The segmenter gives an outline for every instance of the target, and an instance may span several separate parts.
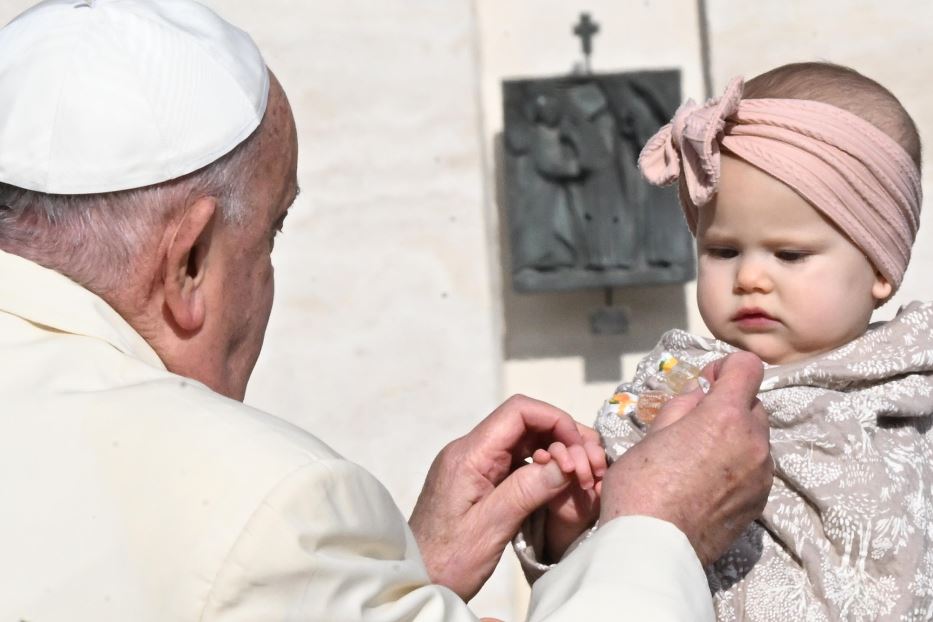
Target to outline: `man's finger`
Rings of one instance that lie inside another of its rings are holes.
[[[519,530],[523,521],[537,509],[553,499],[570,484],[571,478],[561,470],[554,460],[545,465],[531,463],[523,466],[512,473],[499,484],[490,494],[472,509],[487,518],[487,524],[494,525],[497,530],[495,534],[486,533],[492,546],[504,546]]]
[[[665,404],[649,427],[649,434],[655,433],[676,422],[694,410],[703,398],[705,394],[699,389],[696,390],[680,395],[673,397]]]
[[[584,441],[584,443],[590,442],[599,444],[600,438],[599,433],[594,429],[578,422],[576,422],[577,429]]]
[[[712,385],[706,398],[710,404],[754,405],[763,377],[763,366],[761,360],[754,354],[742,351],[734,353],[711,364]]]
[[[568,445],[580,444],[583,440],[575,422],[568,413],[548,403],[521,395],[514,395],[507,400],[475,427],[470,436],[476,439],[496,439],[502,450],[508,451],[517,446],[531,434],[548,437],[550,440],[562,442]]]
[[[760,426],[770,430],[769,418],[767,413],[760,401],[756,399],[751,410],[751,418],[757,422]]]

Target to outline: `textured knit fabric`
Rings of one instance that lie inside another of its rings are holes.
[[[767,368],[759,397],[770,416],[772,453],[776,468],[774,484],[764,513],[708,572],[718,618],[724,621],[772,622],[781,620],[820,621],[930,620],[933,616],[933,436],[930,431],[933,408],[933,304],[911,303],[891,321],[874,328],[843,347],[804,361]],[[656,349],[640,364],[633,382],[618,389],[637,393],[643,390],[664,351],[700,367],[736,350],[728,344],[676,330],[665,334]],[[618,404],[605,403],[596,423],[611,459],[616,459],[644,435],[627,417],[617,415]]]
[[[903,148],[878,128],[857,116],[831,105],[807,100],[785,99],[742,99],[743,81],[738,77],[729,84],[723,96],[700,107],[691,100],[680,106],[671,123],[663,127],[645,146],[638,164],[649,182],[662,186],[681,178],[681,202],[690,230],[696,234],[698,209],[710,201],[716,193],[720,177],[721,149],[728,151],[789,186],[839,227],[866,255],[896,291],[906,269],[918,227],[922,194],[919,170]]]

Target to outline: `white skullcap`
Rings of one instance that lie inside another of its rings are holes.
[[[45,0],[0,29],[0,181],[27,189],[57,194],[80,194],[115,191],[155,184],[190,173],[220,158],[248,137],[261,121],[268,98],[269,76],[264,61],[250,37],[198,3],[188,0]]]

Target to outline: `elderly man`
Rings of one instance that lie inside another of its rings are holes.
[[[272,246],[296,193],[296,133],[288,101],[248,36],[191,0],[47,0],[0,30],[0,465],[4,507],[1,520],[0,620],[200,620],[204,621],[289,620],[476,620],[464,604],[488,578],[504,547],[530,513],[571,485],[555,465],[523,464],[524,457],[555,440],[579,447],[585,440],[567,414],[529,398],[513,398],[438,455],[408,527],[386,490],[373,477],[307,433],[240,403],[261,347],[273,297]],[[602,528],[535,585],[531,619],[577,620],[611,613],[636,619],[698,620],[713,616],[701,564],[713,560],[760,510],[771,481],[766,427],[754,396],[762,374],[757,360],[738,356],[711,371],[714,387],[703,400],[684,401],[664,414],[672,424],[648,438],[609,470],[602,484]]]

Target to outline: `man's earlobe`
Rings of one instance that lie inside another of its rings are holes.
[[[891,294],[893,290],[892,286],[886,278],[876,271],[875,276],[875,281],[872,290],[872,294],[876,301],[886,301]]]
[[[168,245],[164,258],[164,309],[178,329],[187,333],[197,332],[204,324],[207,310],[203,285],[208,254],[211,243],[217,209],[216,198],[208,196],[199,198],[187,207]]]

